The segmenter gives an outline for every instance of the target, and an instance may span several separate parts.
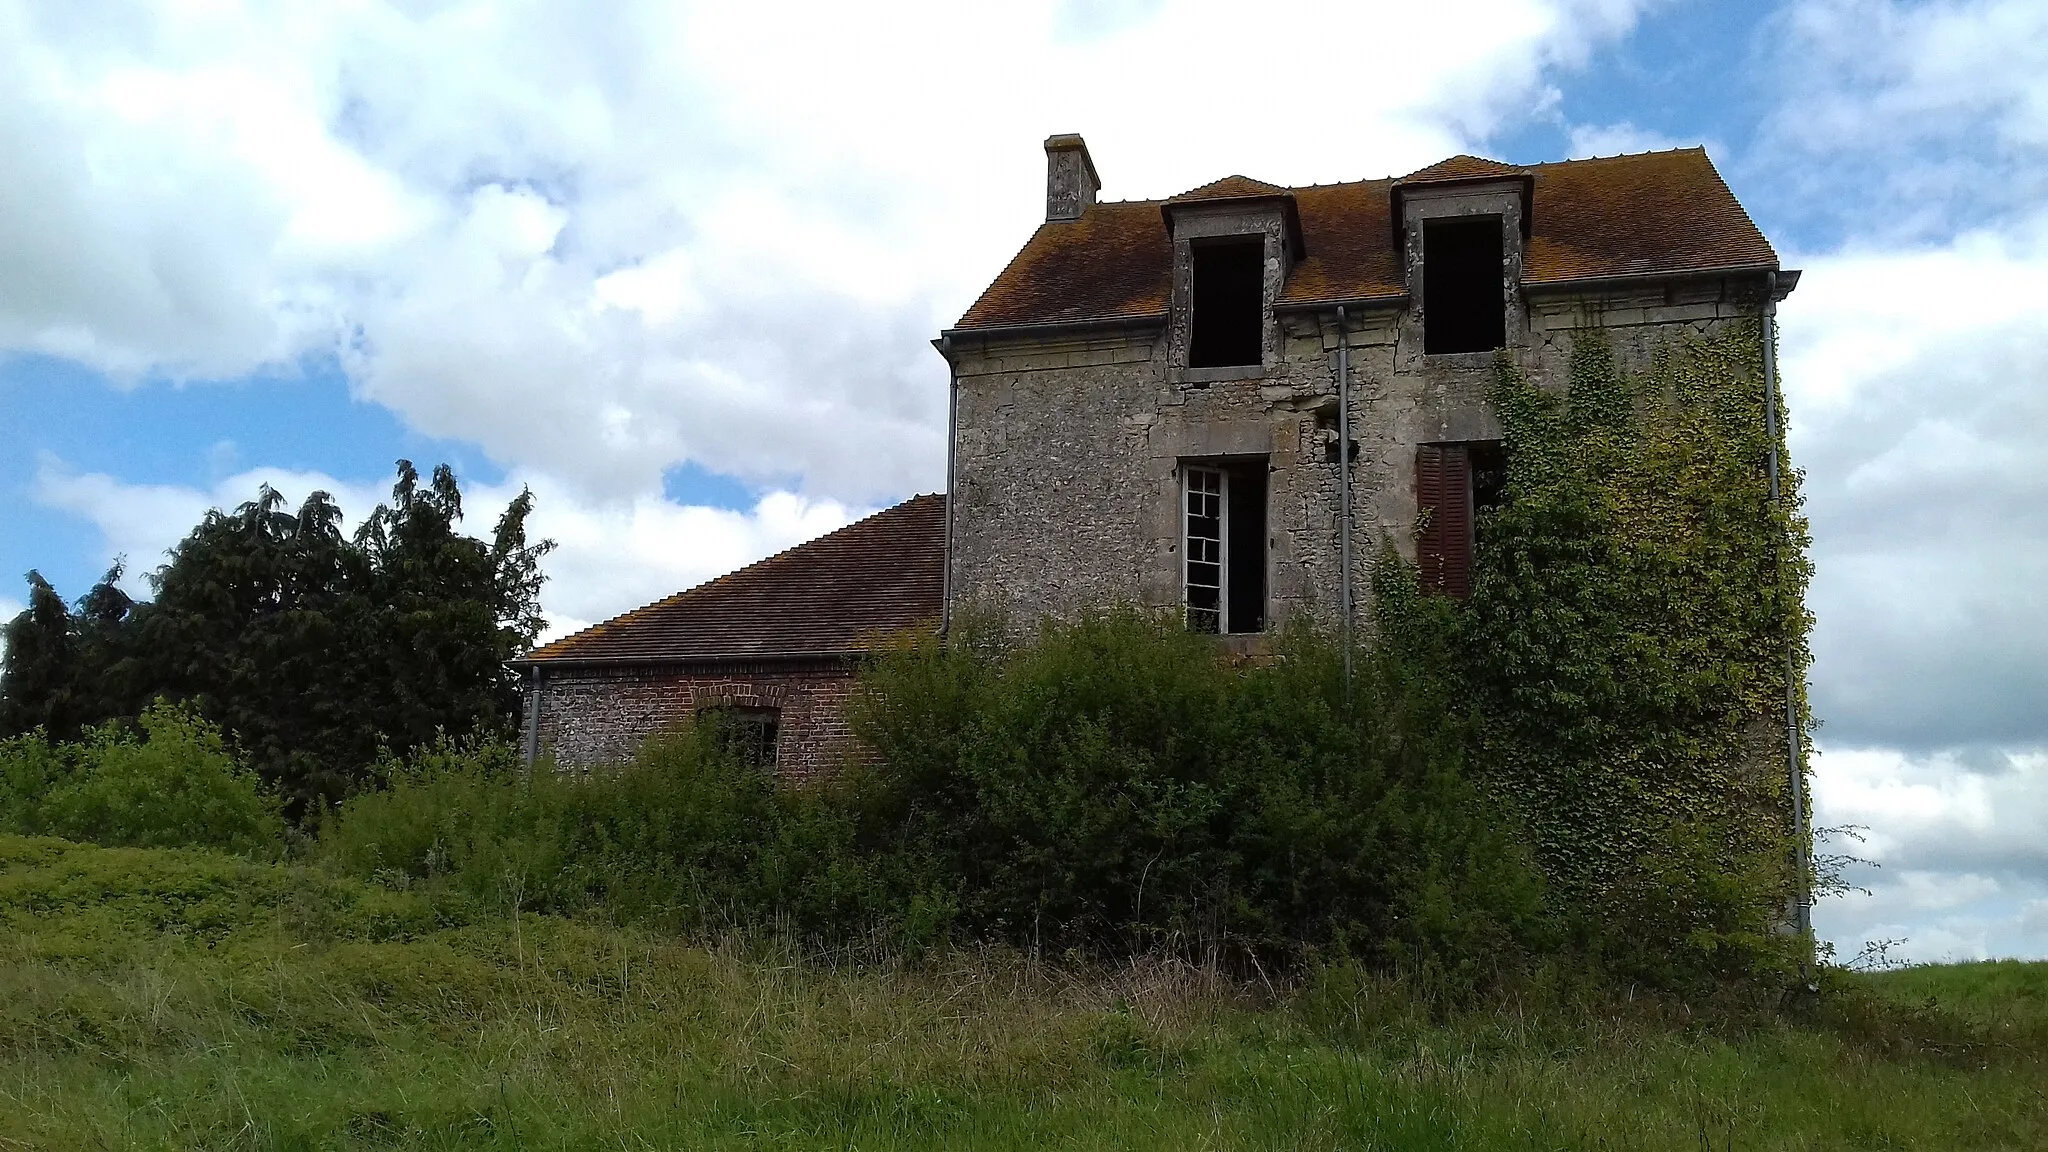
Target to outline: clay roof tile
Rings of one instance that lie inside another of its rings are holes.
[[[1506,179],[1529,175],[1529,169],[1467,154],[1460,154],[1435,163],[1400,178],[1398,182],[1405,185],[1495,178]]]
[[[901,629],[936,625],[942,610],[945,496],[922,495],[734,572],[535,649],[525,659],[537,663],[585,660],[655,662],[723,658],[761,658],[860,652]]]
[[[1524,283],[1539,285],[1608,277],[1776,267],[1778,257],[1700,148],[1513,167],[1475,157],[1456,157],[1421,170],[1397,183],[1522,176],[1531,186],[1530,230],[1524,254]],[[1079,220],[1044,223],[960,320],[956,328],[969,331],[1065,322],[1164,318],[1170,288],[1171,245],[1158,201],[1096,203]],[[1283,189],[1232,176],[1174,199],[1212,195],[1217,188],[1266,189],[1257,195],[1290,194],[1297,208],[1307,255],[1292,269],[1281,297],[1283,305],[1402,297],[1406,284],[1392,225],[1393,179]]]
[[[1214,200],[1260,198],[1289,195],[1290,190],[1284,187],[1259,181],[1240,175],[1231,175],[1169,198],[1165,203],[1176,204]]]

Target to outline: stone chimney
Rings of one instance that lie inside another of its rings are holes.
[[[1083,138],[1075,134],[1061,134],[1048,137],[1044,144],[1048,163],[1047,188],[1047,221],[1078,220],[1088,206],[1095,204],[1100,182]]]

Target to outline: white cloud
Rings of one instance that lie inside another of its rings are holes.
[[[1584,158],[1656,151],[1707,144],[1703,140],[1678,139],[1627,121],[1604,125],[1574,125],[1569,131],[1569,150],[1571,158]],[[1708,144],[1710,153],[1725,153],[1724,149]]]
[[[1898,242],[1938,240],[1986,219],[2030,212],[2048,190],[2048,9],[2034,0],[1962,0],[1916,5],[1893,0],[1799,0],[1782,10],[1768,39],[1778,53],[1768,74],[1786,88],[1766,127],[1765,144],[1753,167],[1773,171],[1785,215],[1830,224],[1846,236],[1887,237]]]
[[[1283,108],[1268,90],[1198,80],[1243,72],[1245,11],[1215,0],[1125,6],[1100,18],[1054,1],[968,7],[911,0],[888,6],[580,5],[188,4],[161,8],[0,0],[0,152],[15,159],[0,197],[0,348],[40,350],[124,376],[232,377],[309,355],[337,355],[361,395],[393,409],[417,432],[478,442],[503,466],[553,476],[588,499],[626,500],[657,491],[663,471],[686,462],[753,482],[862,502],[935,485],[943,456],[944,368],[924,342],[968,303],[1040,219],[1044,135],[1087,131],[1113,197],[1167,195],[1235,168],[1289,182],[1397,173],[1456,150],[1554,98],[1544,78],[1630,26],[1635,0],[1484,0],[1425,9],[1284,3],[1256,15],[1259,28],[1314,29],[1318,43],[1357,46],[1328,67],[1291,70]],[[1328,145],[1304,147],[1287,109],[1304,111]],[[1373,99],[1358,100],[1357,76],[1369,70]]]
[[[1838,841],[1833,847],[1877,866],[1850,868],[1847,878],[1870,891],[1823,900],[1816,908],[1817,930],[1846,956],[1871,939],[1905,939],[1900,956],[1917,960],[2048,955],[2048,923],[2028,912],[2048,901],[2048,851],[2038,832],[2048,821],[2048,749],[1966,755],[1950,752],[1914,757],[1892,750],[1844,750],[1825,747],[1816,754],[1813,786],[1816,824],[1825,827],[1864,826],[1864,842]]]
[[[2048,472],[2040,467],[2041,444],[2048,443],[2048,336],[2033,302],[2048,298],[2048,215],[2025,227],[1965,234],[1945,245],[1899,250],[1859,250],[1806,260],[1806,277],[1781,311],[1793,459],[1804,468],[1817,571],[1809,603],[1816,614],[1814,700],[1831,742],[1928,749],[1963,744],[2032,745],[2048,741]]]
[[[544,565],[550,578],[541,595],[550,639],[656,600],[846,524],[866,510],[783,492],[770,493],[745,511],[677,504],[654,496],[611,502],[578,502],[572,490],[544,477],[515,475],[499,486],[471,485],[463,490],[467,530],[487,536],[500,510],[529,483],[537,500],[528,527],[530,539],[554,539],[558,546]],[[147,577],[209,508],[231,509],[254,497],[260,485],[269,484],[294,506],[315,490],[329,491],[344,512],[344,529],[352,531],[388,493],[388,485],[337,480],[321,474],[261,468],[225,477],[206,490],[179,486],[128,484],[105,474],[72,472],[55,459],[44,459],[34,488],[38,502],[82,516],[100,530],[108,556],[125,555],[131,562],[126,584],[134,595],[147,595]]]

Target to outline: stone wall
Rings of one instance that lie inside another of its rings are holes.
[[[1333,308],[1279,313],[1268,338],[1279,355],[1237,380],[1194,380],[1177,364],[1176,324],[1156,320],[1037,336],[953,334],[950,346],[958,393],[951,586],[956,601],[1003,609],[1015,625],[1115,602],[1172,609],[1182,598],[1178,464],[1188,458],[1264,455],[1268,460],[1269,621],[1273,631],[1298,612],[1333,620],[1341,600],[1339,465],[1335,464],[1336,347],[1350,345],[1354,499],[1353,584],[1364,621],[1371,564],[1385,541],[1413,559],[1415,447],[1424,443],[1498,438],[1499,422],[1488,403],[1495,353],[1424,355],[1419,307],[1404,301],[1351,313],[1340,331]],[[1564,388],[1573,340],[1585,328],[1603,328],[1625,367],[1645,368],[1662,342],[1689,333],[1711,334],[1760,311],[1760,274],[1561,292],[1513,289],[1509,313],[1509,353],[1533,382],[1554,390]],[[1508,262],[1519,269],[1518,244]]]
[[[543,671],[538,733],[541,753],[562,769],[583,770],[629,758],[648,736],[686,721],[698,708],[723,705],[776,707],[780,710],[776,773],[783,779],[806,779],[830,770],[840,756],[855,753],[844,707],[854,684],[854,670],[848,661],[727,662],[689,664],[586,666]],[[529,682],[526,705],[534,708],[534,691]]]

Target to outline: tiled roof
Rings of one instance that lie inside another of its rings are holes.
[[[1166,204],[1176,204],[1201,201],[1271,197],[1287,195],[1290,190],[1284,187],[1270,184],[1239,175],[1232,175],[1169,198]]]
[[[1466,154],[1460,154],[1438,162],[1400,178],[1400,184],[1418,184],[1487,179],[1504,179],[1527,176],[1529,169]]]
[[[937,624],[942,608],[945,496],[921,495],[816,539],[709,582],[540,647],[525,658],[533,662],[603,660],[660,662],[721,657],[752,658],[863,651],[882,637],[912,627]]]
[[[1533,165],[1507,172],[1532,179],[1531,232],[1524,255],[1524,282],[1538,286],[1599,277],[1776,267],[1777,255],[1726,186],[1703,150],[1691,149]],[[1078,220],[1045,222],[956,325],[968,330],[1076,321],[1164,317],[1170,287],[1171,249],[1159,201],[1097,203]],[[1400,255],[1394,244],[1391,195],[1396,181],[1386,179],[1289,189],[1298,207],[1306,255],[1289,274],[1281,305],[1401,297],[1405,291]],[[1418,177],[1460,162],[1455,158],[1422,170]]]

